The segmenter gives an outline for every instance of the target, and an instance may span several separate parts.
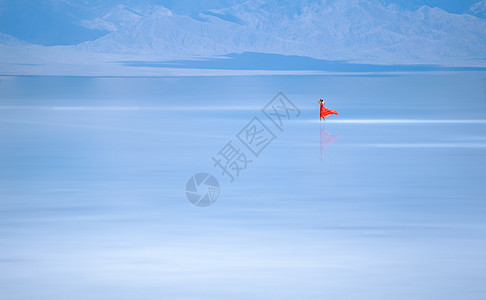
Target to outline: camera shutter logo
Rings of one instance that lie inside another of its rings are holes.
[[[188,200],[194,205],[200,207],[207,207],[211,205],[216,201],[219,196],[220,191],[220,187],[219,183],[216,178],[212,175],[208,173],[198,173],[191,177],[188,181],[186,185],[186,195]]]

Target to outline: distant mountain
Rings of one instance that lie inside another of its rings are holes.
[[[452,14],[441,9],[424,6],[414,11],[406,10],[396,5],[386,5],[379,1],[359,0],[339,1],[335,0],[319,1],[301,1],[282,6],[279,1],[268,1],[252,0],[225,8],[203,12],[196,16],[178,15],[162,6],[153,4],[135,7],[120,5],[102,17],[82,23],[86,27],[113,31],[94,41],[82,43],[79,47],[92,51],[126,53],[149,53],[162,56],[177,54],[203,56],[248,52],[257,52],[307,56],[320,59],[333,60],[397,62],[437,62],[454,59],[486,58],[486,20],[466,14]]]
[[[437,7],[442,9],[450,13],[459,14],[469,13],[470,7],[480,0],[389,0],[388,3],[392,3],[396,4],[405,9],[414,11],[418,9],[423,6],[427,6],[432,8]]]
[[[109,32],[106,31],[89,29],[79,24],[79,18],[70,11],[79,11],[61,1],[19,0],[11,1],[0,1],[0,31],[5,34],[8,34],[17,38],[31,43],[49,46],[56,45],[71,45],[90,40],[94,40]]]
[[[486,0],[482,0],[482,1],[476,3],[470,7],[470,13],[475,16],[482,18],[486,18]]]
[[[29,45],[29,44],[18,39],[10,35],[6,34],[0,33],[0,45],[11,47],[21,47]]]
[[[57,0],[32,0],[37,6],[41,5],[38,18],[51,17],[47,27],[34,22],[31,29],[18,29],[14,26],[0,27],[2,32],[27,41],[47,45],[53,45],[57,34],[58,39],[64,41],[59,45],[77,45],[76,54],[86,50],[90,53],[148,55],[161,58],[180,56],[200,57],[252,52],[304,56],[333,61],[344,61],[389,64],[404,63],[446,63],[486,58],[486,21],[484,17],[486,0],[474,3],[468,13],[455,14],[436,7],[420,6],[420,3],[434,3],[439,0],[384,1],[380,0],[302,0],[285,3],[275,0],[232,0],[202,1],[194,8],[179,1],[163,0],[124,1],[110,0],[91,0],[79,1]],[[7,15],[14,20],[7,12],[20,7],[13,4],[5,8],[0,2],[0,17]],[[30,9],[27,15],[36,14]],[[11,30],[4,32],[4,28]]]

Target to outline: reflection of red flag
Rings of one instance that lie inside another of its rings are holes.
[[[325,118],[332,114],[334,114],[338,115],[340,114],[336,111],[332,109],[329,109],[325,108],[323,103],[320,103],[320,117],[324,117]]]
[[[324,148],[331,144],[333,144],[338,139],[338,135],[332,135],[326,130],[324,126],[321,126],[320,135],[320,145],[321,161],[323,160],[324,156]]]

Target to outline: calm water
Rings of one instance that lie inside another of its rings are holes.
[[[394,76],[255,76],[155,78],[0,77],[0,289],[3,299],[484,299],[486,292],[486,211],[484,177],[486,161],[486,73],[475,72],[455,73],[423,73]],[[185,187],[190,176],[206,171],[218,178],[221,188],[217,202],[208,208],[195,207],[186,200]],[[236,136],[255,115],[277,136],[257,157],[251,155]],[[213,163],[213,158],[230,141],[252,161],[232,183]],[[279,131],[260,111],[281,90],[302,111]],[[329,117],[325,125],[319,122],[317,98],[325,97],[327,107],[338,110],[341,115]]]

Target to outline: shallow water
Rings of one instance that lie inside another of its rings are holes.
[[[8,77],[0,78],[0,288],[7,299],[229,299],[481,299],[485,293],[486,243],[484,168],[486,161],[486,105],[484,72],[447,73],[443,72],[388,76],[260,76],[148,78]],[[191,175],[207,171],[216,177],[221,187],[217,202],[206,208],[195,207],[186,199],[185,188]],[[256,158],[239,140],[238,134],[256,115],[276,137]],[[212,159],[230,141],[252,160],[233,182],[215,166]],[[281,90],[301,110],[279,130],[260,111]],[[317,98],[325,97],[327,106],[341,113],[319,123]]]

